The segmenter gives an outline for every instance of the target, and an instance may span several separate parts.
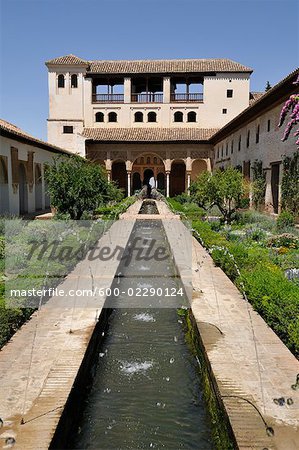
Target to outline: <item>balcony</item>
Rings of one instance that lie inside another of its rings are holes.
[[[141,94],[137,93],[131,94],[131,102],[134,103],[163,103],[163,94],[161,93],[152,93],[148,92],[150,93],[143,93]]]
[[[172,93],[171,96],[171,102],[177,102],[186,103],[190,102],[203,103],[203,93]]]
[[[93,94],[92,97],[92,102],[95,103],[124,103],[124,94]]]

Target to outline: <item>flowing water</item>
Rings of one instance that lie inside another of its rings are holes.
[[[196,449],[205,450],[213,448],[210,425],[202,395],[196,361],[185,341],[183,327],[175,307],[187,300],[181,297],[172,303],[163,296],[147,298],[130,298],[130,304],[125,302],[129,299],[124,295],[114,299],[113,306],[117,306],[110,317],[108,330],[99,351],[99,357],[92,387],[84,405],[82,419],[72,447],[78,449],[145,449],[150,448],[163,449]],[[138,286],[169,288],[181,288],[182,284],[176,272],[171,255],[166,259],[159,261],[131,261],[128,266],[120,266],[121,278],[116,278],[113,284],[125,293],[129,286],[134,289]],[[132,248],[132,243],[136,237],[150,236],[156,239],[156,245],[168,245],[161,220],[149,221],[138,220],[134,227],[128,243],[128,249]]]

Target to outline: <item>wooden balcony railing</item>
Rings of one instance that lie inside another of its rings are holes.
[[[124,101],[124,94],[93,94],[92,99],[93,103],[123,103]]]
[[[161,93],[147,93],[143,94],[135,93],[131,95],[131,102],[144,103],[162,103],[163,101],[163,94]]]
[[[171,101],[174,102],[193,102],[202,103],[203,101],[203,93],[175,93],[171,94]]]

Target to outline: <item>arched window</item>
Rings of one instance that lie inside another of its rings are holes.
[[[174,113],[174,122],[183,122],[183,113],[180,111],[178,111]]]
[[[150,158],[148,155],[146,162],[148,164],[150,164],[151,163]]]
[[[144,157],[141,157],[140,160],[140,164],[144,164]]]
[[[75,74],[74,73],[71,77],[71,87],[73,88],[77,88],[78,86],[78,76]]]
[[[148,118],[148,122],[156,122],[157,120],[157,114],[154,112],[149,112],[147,118]]]
[[[98,122],[104,122],[104,114],[101,112],[97,112],[95,115],[95,121]]]
[[[117,114],[114,112],[110,112],[108,115],[108,122],[117,122]]]
[[[143,113],[138,111],[138,113],[137,111],[134,115],[134,121],[137,122],[143,122]]]
[[[187,117],[187,121],[190,122],[196,122],[196,112],[192,111],[190,111],[189,113],[188,111]]]
[[[65,78],[63,74],[59,74],[61,75],[58,75],[58,88],[64,88],[65,86]]]
[[[156,166],[157,163],[157,157],[154,157],[153,162]]]
[[[8,182],[8,177],[7,168],[4,160],[0,156],[0,184],[7,184]]]

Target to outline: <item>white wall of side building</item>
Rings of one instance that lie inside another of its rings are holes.
[[[0,163],[5,164],[0,167],[1,174],[0,193],[0,214],[7,214],[20,215],[20,182],[15,182],[20,180],[17,174],[18,180],[13,179],[13,160],[12,151],[17,150],[16,170],[18,173],[20,164],[26,168],[26,181],[22,187],[27,200],[27,210],[23,213],[28,214],[47,209],[50,207],[50,202],[49,197],[46,192],[46,186],[44,172],[45,164],[52,162],[57,153],[40,147],[19,141],[9,137],[0,136]],[[26,167],[31,153],[33,155],[32,166],[33,173],[32,182],[28,182],[30,168]],[[35,176],[35,165],[38,164],[41,171],[41,183],[37,183]],[[3,166],[7,174],[3,175]]]
[[[283,142],[281,141],[286,123],[282,127],[278,128],[279,116],[285,101],[285,99],[261,113],[257,116],[246,122],[240,127],[236,129],[214,145],[214,169],[221,168],[225,168],[229,166],[240,167],[244,171],[244,165],[250,168],[250,179],[253,179],[252,165],[256,160],[261,161],[265,172],[267,185],[265,203],[266,210],[273,213],[273,201],[271,189],[271,178],[273,169],[273,165],[279,165],[279,211],[281,198],[280,193],[280,189],[282,178],[282,161],[284,155],[289,156],[293,155],[296,151],[297,147],[295,143],[296,139],[291,133],[287,141]],[[259,132],[258,142],[256,142],[257,138],[258,128]],[[241,137],[241,145],[239,150],[239,141]],[[249,146],[247,143],[249,131]]]

